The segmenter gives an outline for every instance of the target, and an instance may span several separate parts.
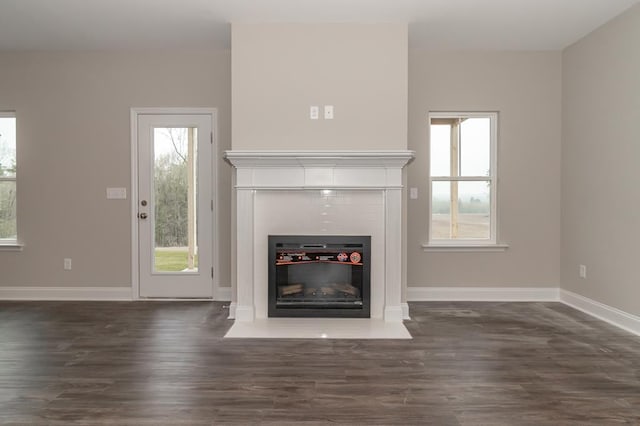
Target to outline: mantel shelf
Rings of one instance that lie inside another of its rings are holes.
[[[404,150],[365,150],[361,151],[347,150],[329,151],[331,150],[299,151],[255,150],[233,150],[225,152],[225,158],[229,163],[238,168],[279,167],[307,167],[311,168],[322,167],[403,167],[413,159],[415,155],[414,151]]]
[[[414,152],[406,150],[369,151],[254,151],[232,150],[226,152],[225,159],[236,168],[236,188],[249,190],[256,189],[270,190],[275,189],[285,190],[323,188],[328,189],[346,188],[353,189],[374,189],[394,188],[398,189],[402,187],[402,168],[414,158]]]

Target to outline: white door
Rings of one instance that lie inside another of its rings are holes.
[[[213,297],[212,242],[213,203],[212,188],[212,132],[213,118],[211,114],[139,114],[137,123],[138,161],[138,195],[137,200],[139,260],[139,296],[145,298],[161,297],[170,298],[209,298]]]

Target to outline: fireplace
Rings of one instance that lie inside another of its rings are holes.
[[[247,329],[260,326],[255,321],[284,321],[288,318],[272,318],[269,297],[269,276],[276,267],[275,258],[269,262],[269,236],[288,235],[313,236],[326,238],[336,236],[370,236],[369,255],[363,249],[362,262],[369,270],[369,288],[360,288],[345,278],[346,283],[358,289],[363,297],[367,291],[369,302],[363,300],[361,309],[354,302],[349,315],[359,311],[368,321],[352,320],[366,324],[372,324],[379,320],[402,325],[403,318],[408,318],[408,305],[403,301],[402,186],[402,169],[413,156],[412,151],[226,151],[226,159],[237,169],[234,178],[234,237],[232,250],[234,270],[230,316]],[[300,248],[299,244],[334,244],[328,240],[305,241],[287,241],[299,247],[284,247],[294,255],[299,251],[309,252],[313,247]],[[287,316],[300,315],[300,300],[289,300],[291,305]],[[325,266],[319,262],[306,265],[278,266],[283,269],[320,268]],[[301,284],[296,272],[286,273],[290,284]],[[350,320],[347,318],[327,318],[322,321],[311,318],[314,325],[329,321]],[[323,307],[315,306],[309,310],[323,310],[323,315],[328,314],[336,305]],[[327,299],[332,291],[338,292],[340,285],[333,285],[324,291]],[[296,292],[298,287],[289,287],[285,292]],[[353,291],[350,287],[343,286],[341,292]],[[316,256],[337,255],[329,251]],[[344,247],[343,253],[350,255],[349,247]],[[277,295],[277,287],[273,287],[272,296]],[[305,319],[299,318],[296,323],[305,323]],[[322,285],[313,285],[319,288],[322,296]],[[349,266],[353,276],[358,274]],[[328,284],[342,284],[336,280]],[[377,331],[384,328],[376,325]]]
[[[268,240],[268,260],[269,264],[268,291],[268,317],[337,317],[370,318],[370,284],[371,236],[316,235],[312,236],[281,236],[269,235]]]

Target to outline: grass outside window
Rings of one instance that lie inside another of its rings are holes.
[[[188,262],[188,251],[186,247],[164,247],[155,249],[155,272],[178,272],[187,270]],[[196,254],[195,259],[195,269],[197,272],[198,262],[198,257]]]

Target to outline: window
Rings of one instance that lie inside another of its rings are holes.
[[[427,247],[438,246],[496,246],[496,163],[497,113],[431,113],[429,117],[430,123],[430,165],[429,182],[431,195],[429,216],[429,243]]]
[[[16,197],[16,117],[14,112],[0,112],[0,244],[15,244],[17,240]]]

